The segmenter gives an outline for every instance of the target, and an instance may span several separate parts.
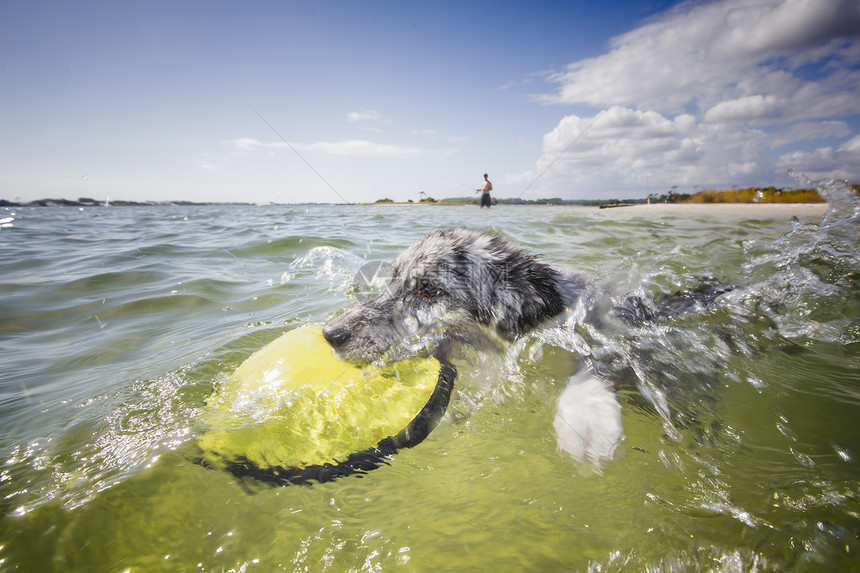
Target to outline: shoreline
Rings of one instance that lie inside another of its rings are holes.
[[[749,215],[780,216],[821,216],[827,211],[828,203],[682,203],[676,204],[656,203],[654,204],[639,204],[603,210],[610,211],[633,212],[637,214],[651,213],[658,214],[686,214],[695,215],[704,214],[745,216]]]

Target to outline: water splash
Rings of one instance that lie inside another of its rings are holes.
[[[595,368],[621,388],[630,384],[661,419],[667,436],[678,442],[691,433],[699,444],[713,438],[719,423],[717,388],[733,381],[745,381],[761,392],[768,384],[749,370],[749,363],[770,351],[790,352],[809,341],[848,344],[859,341],[857,279],[860,274],[860,199],[850,186],[835,181],[803,182],[816,187],[829,205],[819,224],[801,224],[796,220],[788,233],[771,242],[747,241],[742,245],[748,257],[742,264],[743,278],[708,307],[698,307],[697,312],[634,324],[612,318],[614,308],[633,299],[653,312],[652,297],[670,295],[672,291],[659,285],[694,285],[698,277],[664,264],[651,271],[636,267],[613,273],[586,292],[562,323],[540,329],[528,336],[539,343],[559,347],[586,358],[586,367]]]
[[[306,269],[312,269],[314,278],[327,278],[333,291],[343,291],[353,288],[353,278],[358,269],[367,261],[354,254],[335,247],[327,246],[313,247],[309,252],[293,261],[281,276],[280,283],[284,284],[296,278],[299,273]]]
[[[801,224],[795,221],[791,231],[770,244],[761,244],[751,241],[744,246],[753,255],[743,266],[749,285],[729,296],[736,306],[764,310],[774,320],[781,335],[794,340],[814,339],[831,342],[849,343],[857,340],[857,330],[850,328],[859,311],[856,296],[857,279],[860,269],[860,199],[851,187],[841,182],[829,180],[815,182],[796,176],[803,186],[814,186],[829,205],[819,224]]]
[[[27,485],[6,497],[6,501],[15,504],[17,515],[22,515],[47,502],[54,501],[69,509],[84,505],[97,494],[108,489],[132,475],[155,464],[165,452],[178,449],[191,438],[195,409],[181,397],[188,387],[187,373],[195,363],[157,379],[137,381],[126,391],[112,395],[101,395],[74,406],[69,425],[63,433],[45,437],[13,449],[5,462],[4,476]]]

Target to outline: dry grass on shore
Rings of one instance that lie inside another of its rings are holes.
[[[818,192],[810,189],[792,190],[780,190],[769,186],[769,188],[750,188],[726,191],[719,191],[711,189],[696,193],[683,202],[685,203],[704,204],[711,204],[728,203],[732,204],[741,203],[768,203],[787,204],[800,203],[809,204],[825,202]]]

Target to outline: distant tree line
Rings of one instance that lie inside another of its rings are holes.
[[[66,199],[40,199],[27,202],[16,202],[0,199],[0,207],[96,207],[105,205],[105,201],[100,201],[90,198],[83,197],[76,200]],[[149,201],[142,202],[122,200],[110,200],[109,205],[113,207],[140,206],[193,206],[222,205],[250,205],[247,203],[194,202],[181,200],[159,202]]]
[[[493,197],[493,203],[501,205],[550,205],[599,206],[626,204],[630,205],[650,203],[809,203],[821,203],[825,200],[813,189],[787,189],[771,187],[753,187],[729,190],[720,190],[708,189],[691,194],[672,191],[651,194],[644,198],[620,199],[615,198],[605,199],[579,199],[569,200],[556,197],[535,199]],[[447,205],[479,205],[479,200],[473,197],[454,197],[437,200],[427,197],[419,202]],[[850,185],[860,196],[860,184],[856,183]],[[376,202],[393,202],[385,199]]]

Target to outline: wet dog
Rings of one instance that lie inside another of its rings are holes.
[[[458,227],[433,232],[400,254],[394,262],[390,284],[383,292],[331,320],[323,329],[323,334],[342,359],[367,362],[401,358],[410,352],[443,353],[446,345],[455,340],[473,344],[481,340],[474,326],[483,326],[510,340],[562,313],[573,305],[592,281],[590,276],[559,270],[501,237],[470,229]],[[559,400],[555,422],[559,448],[581,462],[587,462],[597,467],[610,458],[622,434],[620,406],[610,383],[586,371],[572,378]],[[420,341],[418,348],[403,343],[410,340]]]
[[[487,341],[486,332],[497,333],[501,339],[511,340],[575,307],[582,296],[600,289],[593,277],[557,268],[501,237],[468,228],[457,227],[435,231],[401,253],[394,262],[389,285],[382,292],[329,321],[322,333],[342,359],[366,362],[395,360],[418,354],[443,356],[454,340],[476,347]],[[630,367],[614,368],[592,355],[578,357],[586,367],[570,379],[559,398],[554,423],[559,448],[575,460],[598,468],[611,458],[622,435],[621,410],[614,388],[624,377],[631,378]],[[630,295],[604,312],[598,310],[581,319],[593,328],[628,328],[702,309],[731,288],[705,279],[697,288],[655,300]],[[653,397],[645,397],[663,415],[669,415]],[[669,373],[673,364],[655,364],[652,368]]]

